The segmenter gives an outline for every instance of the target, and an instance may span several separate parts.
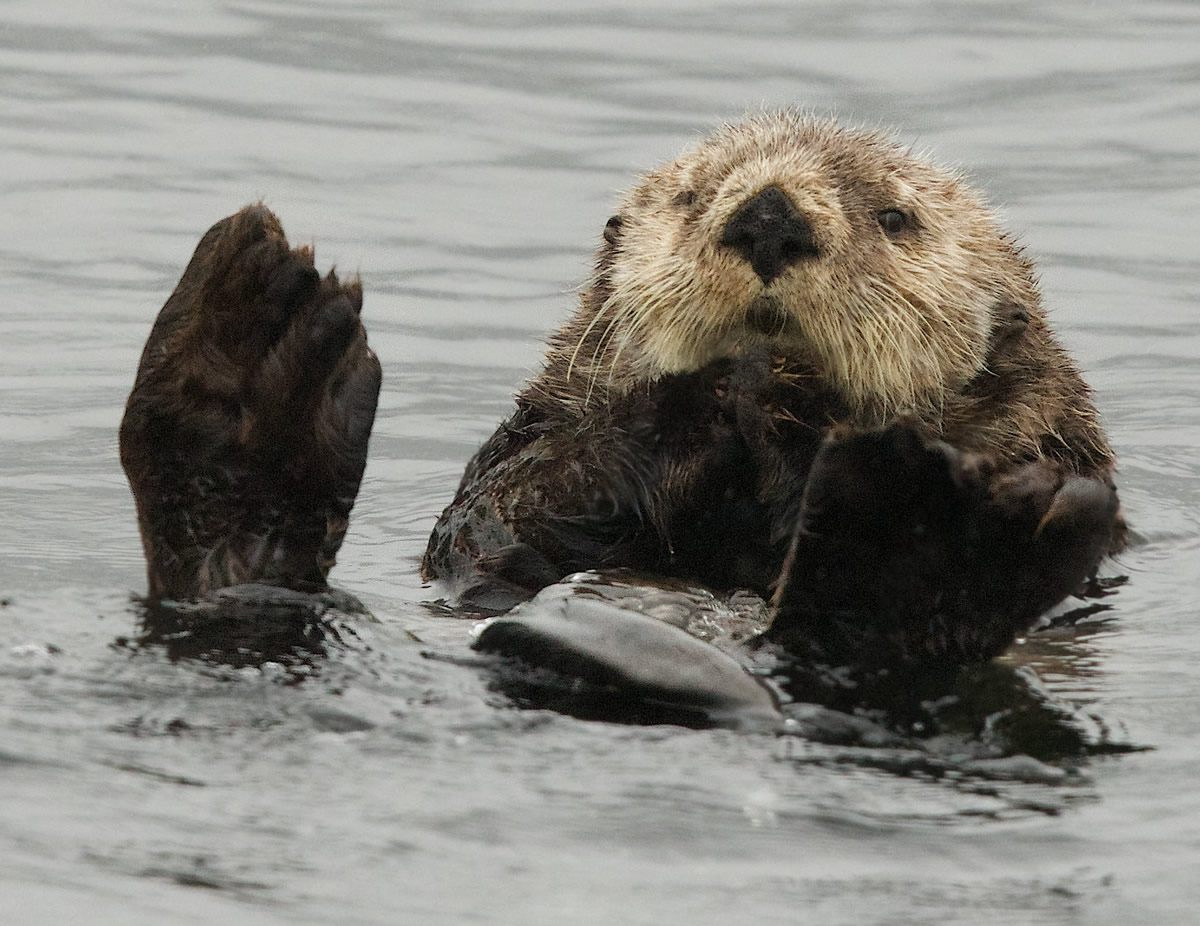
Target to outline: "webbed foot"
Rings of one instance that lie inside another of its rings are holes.
[[[1046,459],[1008,468],[960,452],[944,443],[925,441],[911,424],[901,421],[878,431],[834,433],[827,437],[813,462],[789,556],[777,587],[772,634],[793,649],[807,649],[829,661],[876,665],[900,664],[950,667],[992,659],[1033,624],[1038,616],[1073,592],[1093,573],[1121,528],[1116,492],[1110,484],[1073,475],[1062,464]]]
[[[381,380],[380,363],[368,347],[359,314],[363,295],[358,279],[343,283],[333,271],[321,278],[309,248],[290,249],[277,217],[257,203],[216,224],[206,233],[150,333],[121,427],[121,458],[137,503],[151,597],[192,598],[235,584],[257,582],[300,589],[322,588],[343,538],[362,475]]]

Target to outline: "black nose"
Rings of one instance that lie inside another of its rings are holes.
[[[785,192],[776,186],[769,186],[741,205],[726,224],[721,243],[732,248],[747,260],[764,284],[768,284],[782,273],[790,265],[802,259],[818,256],[819,251],[813,237],[812,227]]]

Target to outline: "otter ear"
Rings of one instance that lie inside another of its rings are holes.
[[[618,214],[611,217],[607,222],[604,228],[603,234],[603,238],[607,244],[612,245],[616,244],[620,236],[620,231],[624,222],[622,216]]]
[[[1018,334],[1024,331],[1030,320],[1030,313],[1025,307],[1013,300],[1005,300],[998,305],[996,311],[997,329],[1009,331],[1013,334]]]
[[[992,316],[992,328],[989,340],[989,360],[994,360],[997,355],[1020,341],[1029,325],[1031,314],[1023,305],[1012,299],[1004,299],[995,306]]]

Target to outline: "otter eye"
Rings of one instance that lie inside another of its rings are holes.
[[[613,215],[607,222],[604,228],[603,235],[603,239],[610,244],[615,244],[619,235],[619,232],[623,224],[623,218],[619,215]]]
[[[893,236],[902,232],[910,226],[910,217],[905,213],[896,209],[887,209],[878,213],[877,217],[880,225],[887,235]]]
[[[690,207],[696,202],[697,194],[692,190],[686,190],[677,194],[672,200],[672,204],[681,207]]]

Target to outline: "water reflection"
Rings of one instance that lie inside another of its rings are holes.
[[[919,752],[933,765],[974,763],[1022,755],[1044,762],[1065,762],[1137,748],[1101,717],[1049,691],[1030,666],[991,663],[942,672],[837,668],[802,662],[756,634],[766,626],[766,603],[744,593],[726,599],[681,583],[650,584],[649,579],[621,574],[583,573],[550,587],[506,616],[482,623],[473,648],[496,658],[475,663],[492,674],[496,688],[522,707],[553,710],[583,718],[629,723],[768,729],[822,744]],[[1091,669],[1092,654],[1085,642],[1074,646],[1060,638],[1054,645],[1060,670],[1078,660]],[[1006,767],[1004,774],[1046,776],[1046,770],[1035,766],[1032,771]],[[863,761],[881,768],[896,762],[874,754]],[[769,699],[750,677],[767,685],[776,697]]]
[[[171,661],[190,660],[233,668],[276,666],[288,682],[299,682],[319,671],[324,661],[335,652],[353,646],[357,637],[348,616],[363,617],[368,613],[359,600],[344,592],[305,593],[262,585],[250,584],[220,590],[209,598],[189,601],[134,599],[140,630],[135,636],[118,638],[116,645],[133,649],[160,648]]]

